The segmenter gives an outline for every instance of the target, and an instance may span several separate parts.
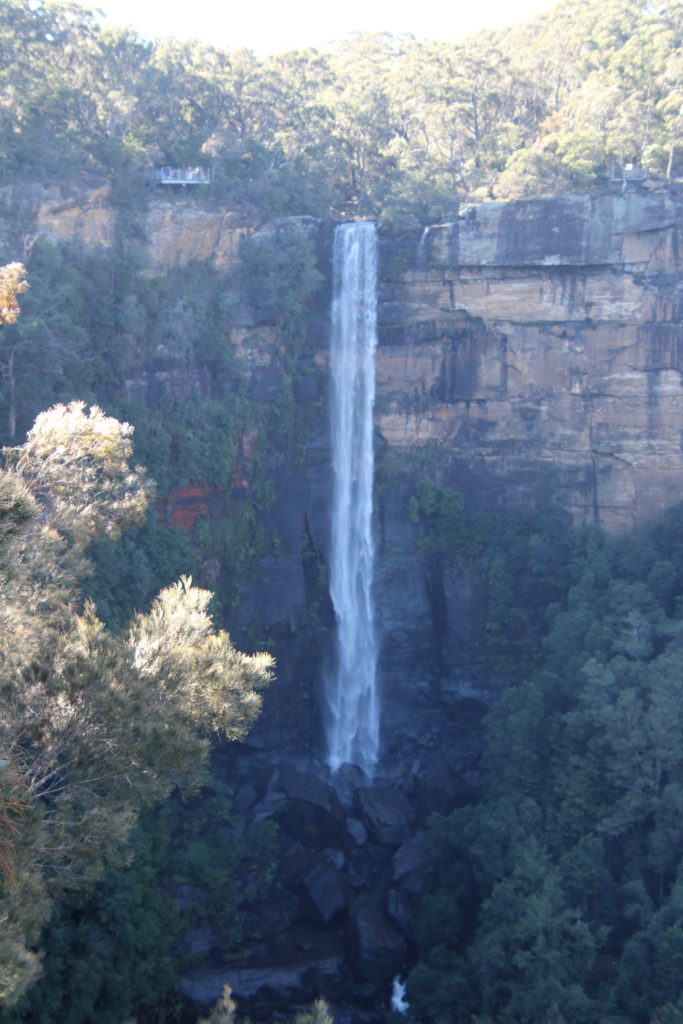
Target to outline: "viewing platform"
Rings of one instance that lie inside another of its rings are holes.
[[[148,179],[152,184],[171,185],[209,185],[211,181],[211,173],[208,168],[200,167],[182,167],[161,166],[149,168]]]
[[[648,175],[645,169],[640,165],[633,163],[628,163],[621,165],[614,163],[611,167],[608,177],[609,182],[613,184],[644,183],[648,180]]]

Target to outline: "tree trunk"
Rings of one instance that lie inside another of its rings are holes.
[[[16,377],[14,367],[15,350],[13,348],[9,354],[7,365],[8,395],[8,430],[9,440],[13,445],[16,435]]]

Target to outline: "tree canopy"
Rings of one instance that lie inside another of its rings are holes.
[[[96,15],[75,5],[6,0],[0,12],[0,174],[7,181],[89,171],[103,173],[118,183],[152,164],[207,165],[213,169],[213,195],[261,220],[283,213],[375,215],[390,220],[425,221],[452,215],[461,201],[543,194],[593,185],[632,162],[663,180],[681,176],[683,87],[681,8],[675,0],[656,5],[643,0],[563,0],[553,10],[513,29],[479,33],[459,43],[417,42],[412,36],[356,35],[324,51],[302,50],[260,60],[247,49],[223,51],[205,44],[167,40],[146,43],[129,30],[101,26]]]
[[[516,564],[523,535],[510,533],[499,545],[511,576],[502,628],[511,632],[526,621],[522,649],[507,645],[508,666],[527,670],[527,680],[509,688],[488,717],[484,786],[480,803],[431,822],[430,841],[435,873],[422,898],[418,942],[421,958],[409,982],[410,1003],[424,1022],[593,1022],[649,1024],[680,1020],[683,1006],[680,966],[683,953],[683,845],[680,826],[683,809],[683,655],[681,621],[683,512],[680,505],[635,535],[610,539],[597,532],[573,533],[555,519],[555,543],[547,524],[528,525],[524,559]],[[541,642],[532,643],[530,616]]]

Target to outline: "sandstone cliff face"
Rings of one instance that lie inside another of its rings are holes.
[[[199,205],[189,201],[177,202],[170,198],[156,197],[150,204],[142,225],[149,242],[150,268],[151,272],[163,272],[174,267],[184,266],[192,260],[207,261],[220,270],[235,264],[241,239],[248,231],[239,215],[229,211],[213,211],[204,209]]]
[[[38,237],[53,241],[79,241],[86,245],[111,246],[114,241],[117,217],[110,201],[111,188],[103,179],[88,177],[78,182],[49,185],[38,183],[8,185],[0,188],[0,239],[8,248],[13,259],[25,259],[33,241]]]
[[[448,449],[459,465],[467,487],[496,494],[487,500],[502,504],[530,501],[541,477],[553,477],[580,522],[596,520],[610,530],[632,527],[681,499],[683,415],[683,285],[680,250],[683,204],[680,197],[630,193],[489,204],[467,209],[455,223],[427,229],[416,257],[423,266],[383,282],[381,297],[381,346],[378,359],[379,429],[389,445],[404,450],[429,443]]]
[[[33,184],[10,185],[0,188],[0,208],[7,214],[0,218],[6,239],[13,243],[14,259],[24,255],[16,250],[17,237],[12,238],[11,228],[21,224],[21,230],[26,239],[44,238],[50,241],[75,241],[90,246],[112,247],[121,216],[112,202],[112,191],[109,182],[94,176],[85,176],[80,181],[64,182],[55,185]],[[240,240],[248,229],[243,217],[232,211],[205,208],[198,196],[166,194],[150,191],[145,210],[138,217],[138,226],[147,240],[148,274],[163,273],[194,261],[206,261],[219,270],[230,266],[236,261]]]
[[[391,450],[403,452],[430,444],[449,454],[464,489],[486,506],[533,502],[540,479],[557,486],[579,522],[598,521],[609,530],[625,529],[654,516],[683,497],[683,284],[680,248],[683,196],[632,192],[480,205],[466,208],[455,223],[427,228],[413,252],[402,252],[403,273],[392,272],[391,245],[387,240],[380,293],[377,428]],[[199,197],[171,195],[152,191],[140,224],[147,241],[147,274],[158,275],[196,260],[226,271],[236,263],[240,241],[249,229],[236,213],[203,207]],[[77,185],[6,187],[0,196],[3,206],[19,212],[31,235],[111,247],[118,223],[106,183],[94,179]],[[241,344],[253,326],[237,323],[229,339],[245,362],[245,373],[263,375],[277,344],[272,330],[261,328],[265,348],[257,358]],[[322,336],[317,364],[325,364],[325,340]]]

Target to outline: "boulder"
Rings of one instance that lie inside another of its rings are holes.
[[[348,807],[352,807],[356,790],[363,786],[367,786],[369,779],[364,770],[355,764],[343,763],[336,771],[333,776],[334,780],[335,789],[342,803]]]
[[[264,820],[278,816],[285,808],[286,802],[284,797],[276,792],[272,793],[268,792],[260,802],[254,806],[252,813],[252,820],[255,825]]]
[[[392,863],[392,877],[396,882],[412,872],[421,869],[426,869],[428,858],[421,840],[420,836],[415,835],[404,842],[395,853]]]
[[[299,843],[293,843],[284,853],[280,860],[278,875],[279,882],[287,890],[291,891],[302,881],[304,877],[320,863],[320,855],[314,851],[306,849]]]
[[[407,955],[407,942],[402,933],[374,901],[360,900],[351,910],[347,932],[347,942],[349,956],[357,971],[366,980],[378,983],[387,981],[400,972]]]
[[[390,861],[391,848],[369,842],[361,846],[352,846],[347,851],[345,873],[354,888],[375,892],[381,891],[387,885],[387,878]]]
[[[399,845],[409,838],[415,815],[412,807],[407,799],[399,790],[385,786],[360,788],[357,792],[357,800],[364,820],[376,842],[382,845]]]
[[[344,867],[346,862],[346,858],[343,850],[330,847],[323,851],[325,862],[338,871],[341,871]]]
[[[269,938],[288,929],[297,919],[299,912],[299,902],[294,894],[286,894],[281,897],[261,900],[249,904],[241,913],[241,921],[246,930],[255,934],[260,934]]]
[[[341,846],[345,837],[345,828],[344,813],[338,797],[333,788],[315,777],[291,768],[283,768],[280,775],[280,787],[288,799],[284,815],[287,830],[304,845],[310,848],[321,849]]]
[[[426,861],[425,864],[414,869],[405,874],[398,883],[401,890],[414,895],[421,891],[428,871],[428,864]]]
[[[284,809],[283,818],[286,830],[306,847],[318,850],[322,850],[329,847],[338,847],[342,845],[345,837],[345,829],[343,820],[339,820],[321,806],[301,800],[288,800]]]
[[[314,920],[323,925],[327,924],[346,907],[346,894],[342,876],[332,868],[324,864],[317,864],[303,879],[301,884],[307,898],[307,903],[311,908]]]
[[[295,799],[306,802],[324,809],[338,820],[342,820],[344,816],[343,810],[336,792],[332,787],[315,776],[298,770],[289,766],[282,766],[279,775],[279,785],[281,789],[289,799]]]

